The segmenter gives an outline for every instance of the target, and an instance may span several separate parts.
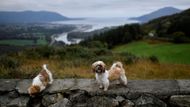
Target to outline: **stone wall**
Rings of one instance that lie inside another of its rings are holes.
[[[53,84],[50,86],[43,92],[34,98],[29,97],[28,92],[27,94],[27,89],[31,83],[32,80],[24,79],[26,80],[10,79],[0,79],[0,107],[190,107],[190,80],[133,80],[129,81],[127,87],[117,84],[117,81],[112,82],[107,93],[98,88],[97,84],[96,84],[95,80],[91,79],[59,79],[55,80]]]

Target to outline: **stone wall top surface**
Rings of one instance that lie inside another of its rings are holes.
[[[118,95],[120,94],[124,95],[136,93],[148,93],[158,95],[164,95],[183,94],[190,94],[190,80],[129,80],[127,86],[125,86],[118,84],[115,81],[111,82],[110,86],[107,92],[102,91],[104,90],[99,89],[94,79],[55,79],[52,85],[47,88],[44,92],[45,93],[52,93],[63,92],[69,90],[75,90],[77,89],[84,90],[92,94],[114,94]],[[27,90],[30,85],[31,85],[32,81],[33,80],[28,79],[24,79],[20,80],[16,79],[0,79],[0,93],[7,91],[11,91],[16,89],[20,94],[27,94]]]

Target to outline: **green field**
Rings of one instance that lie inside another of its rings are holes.
[[[159,60],[162,63],[166,63],[183,64],[190,64],[190,44],[180,44],[164,43],[150,44],[144,41],[137,41],[139,42],[134,42],[129,44],[118,46],[113,49],[114,52],[129,52],[138,56],[142,56],[140,57],[147,56],[156,56]]]
[[[47,45],[48,44],[46,40],[42,39],[38,39],[36,43],[35,44],[34,40],[23,40],[15,39],[12,39],[8,40],[0,40],[0,45],[8,45],[21,46],[35,45]]]
[[[22,40],[12,39],[10,40],[0,40],[0,44],[3,45],[10,45],[19,46],[32,45],[34,44],[34,41],[32,40]]]
[[[36,46],[37,45],[47,45],[49,43],[44,39],[38,39],[37,42]]]

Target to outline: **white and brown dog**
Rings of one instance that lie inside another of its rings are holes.
[[[125,75],[125,71],[123,67],[123,64],[121,62],[117,62],[113,63],[113,64],[109,70],[106,70],[105,67],[106,66],[104,62],[102,61],[97,61],[92,64],[92,69],[94,73],[95,71],[95,76],[98,83],[100,87],[98,88],[104,88],[104,91],[107,91],[109,86],[110,81],[109,83],[109,81],[112,79],[118,79],[120,82],[121,83],[125,85],[127,85],[127,77]]]
[[[28,89],[28,91],[29,95],[33,97],[38,94],[46,88],[48,84],[52,84],[53,80],[52,73],[47,69],[47,65],[45,63],[42,68],[43,68],[39,74],[33,79],[32,84]]]

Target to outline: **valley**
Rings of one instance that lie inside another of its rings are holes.
[[[38,73],[42,64],[47,63],[53,72],[55,78],[93,78],[94,74],[91,70],[91,65],[94,61],[101,60],[107,64],[108,69],[114,61],[122,61],[129,79],[189,79],[190,75],[189,71],[190,67],[190,61],[189,56],[190,52],[189,47],[189,32],[187,29],[189,17],[189,10],[186,11],[176,14],[155,19],[146,23],[142,24],[137,21],[131,21],[126,18],[107,18],[99,19],[101,18],[82,19],[62,21],[55,21],[48,23],[44,23],[0,24],[0,31],[0,78],[31,78]],[[186,20],[176,20],[181,18]]]

